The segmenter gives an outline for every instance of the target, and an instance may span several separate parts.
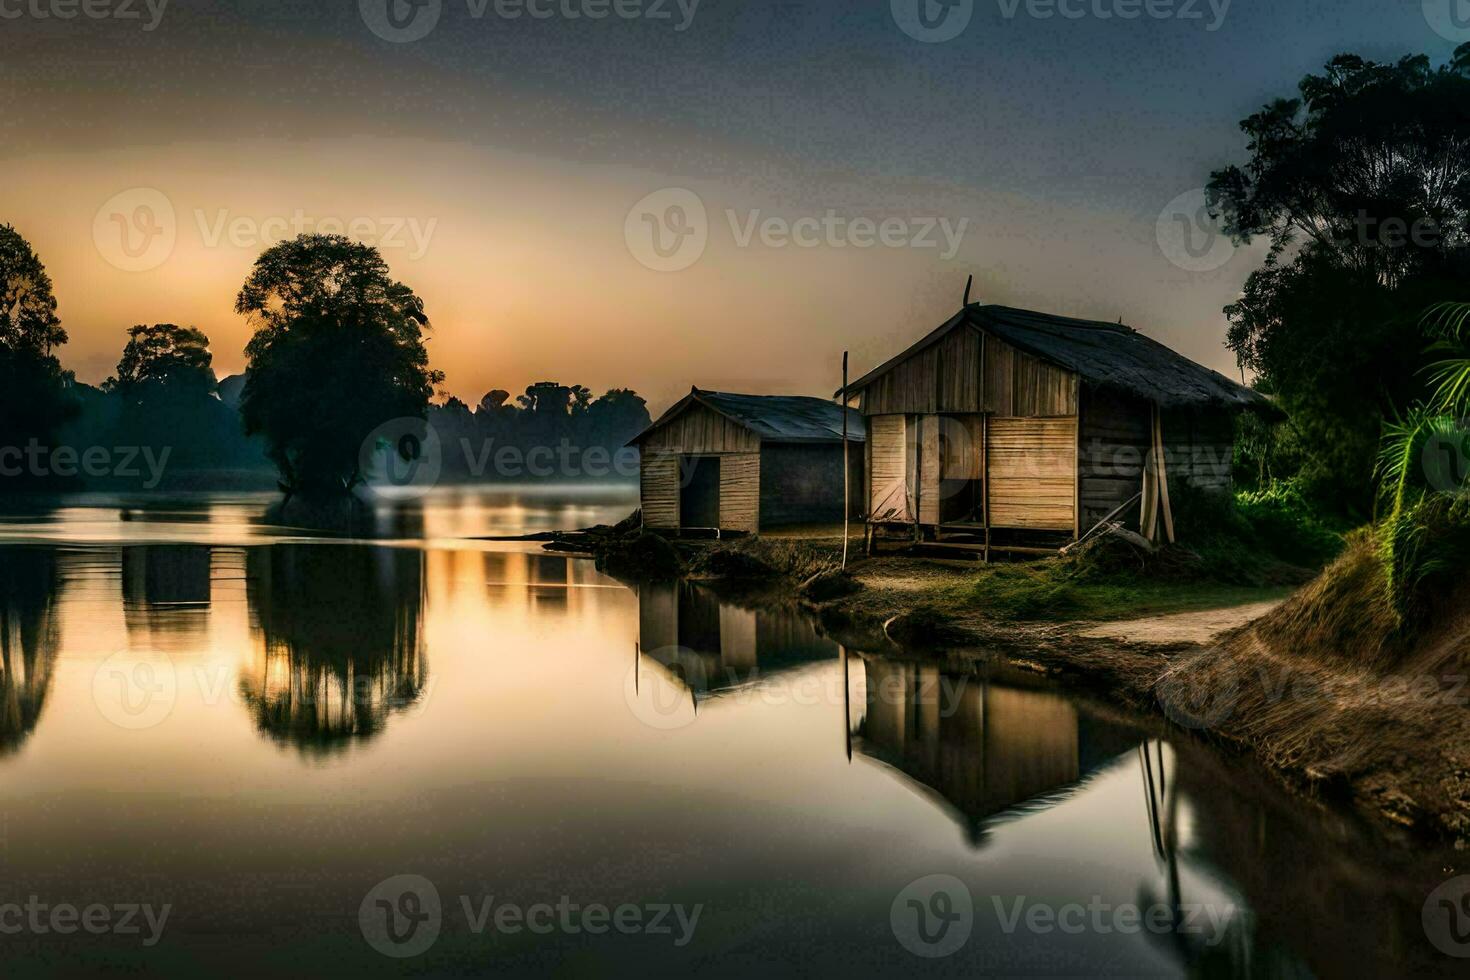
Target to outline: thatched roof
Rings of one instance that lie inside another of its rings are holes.
[[[1126,325],[1076,319],[1000,306],[972,304],[916,344],[849,386],[849,391],[857,391],[902,362],[932,346],[955,329],[972,329],[988,332],[1019,349],[1075,373],[1092,384],[1152,401],[1169,408],[1214,408],[1233,411],[1252,410],[1273,414],[1279,412],[1264,395],[1197,363]]]
[[[649,433],[671,421],[693,404],[701,404],[752,431],[764,441],[776,443],[842,443],[843,408],[834,402],[811,396],[756,395],[706,391],[696,388],[630,443],[634,445],[642,441]],[[865,424],[860,412],[848,409],[848,440],[859,443],[865,441]]]

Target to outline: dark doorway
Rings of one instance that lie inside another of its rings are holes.
[[[721,467],[719,457],[696,457],[692,456],[682,459],[682,484],[680,496],[680,525],[685,528],[714,529],[719,528]]]

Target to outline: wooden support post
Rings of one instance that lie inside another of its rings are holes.
[[[1074,487],[1074,542],[1080,541],[1082,532],[1082,507],[1081,478],[1084,453],[1082,420],[1083,416],[1082,395],[1080,375],[1074,378],[1074,401],[1076,429],[1076,456],[1073,469]]]
[[[1159,483],[1159,499],[1161,504],[1165,531],[1168,542],[1173,545],[1176,541],[1175,529],[1168,485],[1168,476],[1162,420],[1162,411],[1156,404],[1154,414],[1154,438],[1157,463],[1156,470]]]
[[[850,444],[848,438],[848,394],[849,372],[849,351],[843,353],[843,374],[841,403],[843,424],[842,430],[843,446],[844,480],[843,550],[842,571],[846,571],[848,563],[851,509],[850,504]]]
[[[982,500],[982,522],[984,530],[984,562],[989,565],[991,559],[990,488],[988,447],[989,437],[989,413],[982,415],[981,438]]]

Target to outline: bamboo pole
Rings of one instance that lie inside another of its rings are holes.
[[[845,351],[843,357],[842,401],[844,482],[844,528],[842,570],[846,571],[848,564],[851,507],[850,502],[850,445],[848,437],[849,417],[848,413],[849,353]]]

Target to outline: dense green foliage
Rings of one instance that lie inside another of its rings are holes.
[[[248,434],[262,433],[288,492],[331,493],[351,490],[359,481],[361,448],[374,429],[394,419],[424,419],[434,388],[444,377],[429,368],[423,334],[429,325],[420,300],[409,288],[393,279],[378,250],[338,236],[304,235],[263,252],[237,298],[236,311],[248,317],[257,330],[248,345],[249,372],[240,407]]]
[[[1310,500],[1363,519],[1372,512],[1372,475],[1382,422],[1399,417],[1425,396],[1426,343],[1420,313],[1437,302],[1470,298],[1470,51],[1467,44],[1447,66],[1436,68],[1423,56],[1384,66],[1349,54],[1332,59],[1323,73],[1303,79],[1298,98],[1276,100],[1241,123],[1249,141],[1250,162],[1214,173],[1208,193],[1228,232],[1243,242],[1263,235],[1271,242],[1271,257],[1251,276],[1239,301],[1226,309],[1231,325],[1228,344],[1293,418],[1278,447],[1271,432],[1255,450],[1255,461],[1274,478],[1293,477]]]
[[[1385,522],[1381,532],[1381,546],[1386,569],[1390,602],[1403,624],[1414,624],[1429,616],[1437,604],[1463,583],[1470,547],[1470,498],[1445,494],[1431,494],[1397,513]]]

